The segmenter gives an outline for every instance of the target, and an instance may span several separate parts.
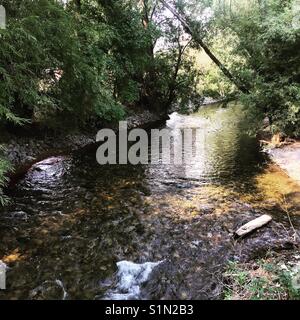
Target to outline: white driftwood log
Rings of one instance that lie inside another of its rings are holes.
[[[263,215],[247,223],[238,229],[235,233],[236,235],[240,237],[244,236],[249,233],[256,229],[257,229],[265,225],[271,221],[272,219],[272,217],[268,215]]]

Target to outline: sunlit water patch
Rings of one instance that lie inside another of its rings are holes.
[[[223,108],[219,106],[205,107],[196,114],[190,115],[181,115],[177,113],[170,114],[170,119],[166,122],[166,127],[172,130],[172,134],[176,140],[176,135],[183,135],[184,129],[193,129],[193,134],[187,137],[183,150],[183,161],[182,165],[157,165],[150,166],[150,172],[153,172],[156,179],[160,176],[164,182],[173,182],[171,180],[196,182],[196,184],[218,183],[222,184],[226,183],[232,186],[239,184],[249,188],[253,183],[252,179],[264,166],[267,160],[265,155],[261,152],[259,144],[256,138],[248,134],[248,129],[245,123],[244,116],[244,112],[239,105],[234,105],[229,108]],[[180,150],[174,150],[175,146],[171,149],[174,155],[174,152],[182,152],[179,144]]]

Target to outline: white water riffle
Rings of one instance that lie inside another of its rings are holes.
[[[0,261],[0,266],[2,270],[6,270],[8,268],[6,264],[1,260]]]
[[[169,120],[166,121],[166,124],[167,128],[173,129],[177,127],[179,122],[180,124],[182,120],[182,116],[177,113],[178,112],[173,112],[173,113],[169,115]]]
[[[5,289],[6,283],[6,271],[8,268],[6,264],[1,260],[0,261],[0,290],[3,289]]]
[[[141,286],[147,281],[154,268],[164,261],[154,262],[147,262],[142,264],[138,264],[128,261],[121,261],[117,263],[118,270],[117,277],[118,283],[116,289],[112,290],[106,295],[105,300],[128,300],[139,299]]]

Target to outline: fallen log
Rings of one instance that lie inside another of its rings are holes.
[[[265,225],[271,221],[272,219],[272,217],[268,215],[263,215],[247,223],[238,229],[235,233],[236,236],[241,237],[242,237],[251,232]]]

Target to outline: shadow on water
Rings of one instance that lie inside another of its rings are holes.
[[[261,191],[263,178],[258,181],[268,166],[267,159],[260,149],[257,141],[248,135],[243,123],[243,115],[240,106],[234,105],[226,109],[216,106],[208,107],[191,116],[172,115],[166,126],[172,129],[200,128],[200,140],[193,140],[201,150],[196,157],[179,166],[158,164],[152,165],[110,165],[101,166],[96,163],[95,149],[67,156],[50,158],[34,165],[11,192],[13,203],[1,212],[0,225],[0,258],[9,266],[6,291],[0,293],[0,298],[47,299],[97,299],[129,296],[128,292],[136,292],[135,298],[166,298],[173,299],[206,298],[212,299],[220,297],[222,288],[220,279],[223,267],[229,259],[246,260],[270,248],[283,248],[288,244],[289,234],[276,223],[239,243],[231,236],[237,227],[268,210],[273,210],[276,205],[275,199],[267,208],[262,204],[265,199]],[[125,288],[119,283],[125,273],[135,279],[143,279],[133,288]],[[151,276],[148,262],[164,261],[156,266]],[[144,264],[140,265],[124,262],[118,265],[124,268],[117,273],[117,263],[123,260]],[[290,192],[299,192],[294,187]],[[151,279],[144,279],[146,273]]]

